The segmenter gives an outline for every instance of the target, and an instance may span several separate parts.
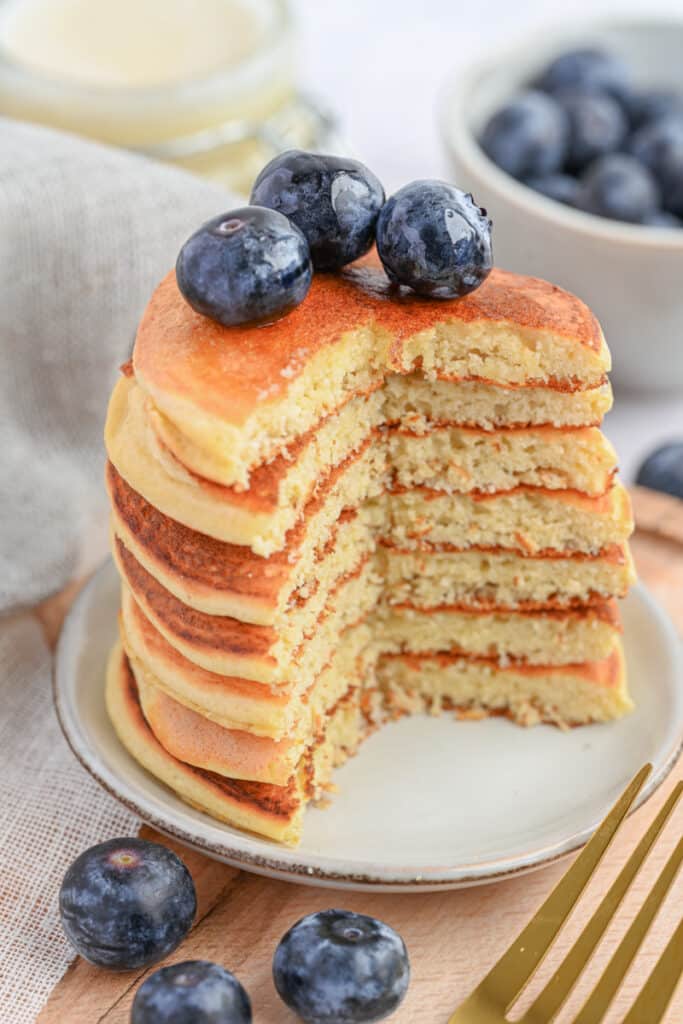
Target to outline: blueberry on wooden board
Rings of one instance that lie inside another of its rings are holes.
[[[639,468],[636,479],[636,484],[683,498],[683,441],[668,443],[658,448],[647,457]]]
[[[180,859],[165,846],[135,838],[119,838],[91,847],[79,856],[67,870],[59,894],[60,917],[66,935],[79,954],[95,965],[114,970],[129,970],[153,964],[172,952],[189,933],[196,911],[196,892],[190,873]]]
[[[371,917],[347,911],[331,909],[307,916],[292,927],[278,944],[273,963],[273,975],[276,988],[283,1001],[307,1024],[369,1024],[383,1019],[395,1011],[407,993],[410,977],[408,954],[402,939],[391,927]]]
[[[220,965],[207,961],[186,961],[159,969],[147,978],[137,991],[131,1010],[130,1024],[251,1024],[252,1016],[250,1000],[244,988],[232,974]]]

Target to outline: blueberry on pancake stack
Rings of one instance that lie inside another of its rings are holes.
[[[545,721],[565,726],[612,720],[629,710],[616,601],[634,580],[627,542],[632,526],[628,496],[616,477],[616,455],[598,427],[611,402],[608,350],[595,317],[578,299],[545,282],[491,268],[490,222],[469,196],[442,182],[415,181],[387,201],[376,177],[355,162],[292,152],[276,159],[258,178],[250,206],[215,219],[187,241],[175,270],[159,285],[140,324],[133,355],[112,395],[106,431],[113,553],[122,578],[120,641],[110,657],[106,702],[116,730],[133,757],[189,803],[230,824],[289,844],[299,841],[305,804],[326,794],[332,773],[384,720],[411,712],[450,710],[465,718],[502,713],[523,726]]]

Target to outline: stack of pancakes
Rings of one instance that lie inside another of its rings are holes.
[[[291,844],[300,837],[304,805],[329,790],[331,773],[385,718],[425,709],[453,709],[464,718],[503,713],[524,725],[542,721],[570,725],[614,719],[629,709],[615,597],[623,596],[634,578],[627,542],[632,526],[628,496],[616,477],[616,455],[598,427],[611,402],[608,350],[596,319],[578,299],[542,281],[494,271],[478,291],[455,301],[435,301],[397,292],[371,261],[337,275],[317,275],[305,303],[273,326],[224,328],[191,310],[170,274],[154,294],[139,329],[133,357],[112,396],[106,432],[114,556],[122,578],[121,641],[111,656],[107,690],[108,710],[121,740],[138,761],[190,803],[229,823]]]

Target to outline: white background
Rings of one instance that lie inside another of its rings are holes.
[[[643,0],[595,3],[588,0],[573,0],[569,6],[543,0],[319,0],[292,0],[301,31],[301,79],[304,86],[324,99],[339,116],[343,133],[353,148],[381,178],[389,191],[414,178],[448,175],[438,133],[436,110],[439,93],[449,75],[492,47],[521,37],[555,19],[575,19],[609,13],[676,13],[683,18],[683,0],[669,0],[654,7]],[[615,408],[606,421],[606,429],[620,453],[623,475],[631,480],[643,455],[662,441],[677,437],[683,441],[683,398],[656,399],[619,394]],[[619,339],[608,339],[617,359]]]

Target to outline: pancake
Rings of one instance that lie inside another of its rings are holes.
[[[628,546],[623,544],[606,548],[594,555],[572,552],[559,553],[550,551],[530,552],[472,546],[468,549],[439,549],[425,542],[411,550],[384,542],[381,550],[384,555],[381,565],[386,599],[393,603],[407,603],[422,607],[445,605],[464,605],[489,609],[500,607],[532,609],[582,607],[613,597],[623,597],[635,580],[635,573]]]
[[[208,614],[232,616],[246,622],[277,627],[290,610],[315,595],[322,601],[336,580],[350,572],[376,546],[368,509],[343,511],[320,546],[315,546],[316,530],[306,532],[304,520],[291,536],[289,548],[274,553],[266,560],[246,548],[220,541],[190,529],[164,515],[128,485],[110,463],[107,467],[106,479],[112,510],[112,531],[141,565],[180,601]]]
[[[375,629],[377,645],[385,652],[423,653],[446,652],[493,659],[503,664],[514,661],[535,665],[560,665],[601,660],[610,654],[620,629],[620,621],[616,601],[607,601],[589,608],[557,611],[526,611],[498,609],[491,611],[476,611],[468,608],[443,606],[424,609],[409,605],[395,605],[382,609]]]
[[[503,386],[474,381],[459,381],[455,393],[452,381],[432,379],[414,373],[406,375],[389,375],[384,382],[384,414],[387,422],[417,432],[427,432],[438,424],[475,427],[491,431],[503,428],[551,425],[558,428],[599,426],[612,404],[612,392],[609,381],[577,392],[548,387]]]
[[[569,391],[600,387],[610,366],[609,353],[596,317],[577,298],[543,281],[494,270],[479,289],[457,300],[435,301],[397,292],[380,268],[368,262],[339,274],[315,276],[307,299],[284,319],[265,327],[224,327],[196,313],[183,299],[171,272],[154,293],[140,324],[133,353],[134,376],[159,411],[195,446],[219,458],[230,483],[248,486],[250,470],[273,457],[290,440],[305,433],[350,398],[376,386],[389,373],[409,373],[418,368],[428,377],[483,382],[488,384],[550,386]]]
[[[575,490],[590,496],[602,495],[608,490],[617,467],[617,456],[611,444],[597,428],[559,429],[547,426],[499,429],[493,432],[478,428],[441,425],[424,434],[401,429],[393,429],[387,433],[388,461],[397,484],[402,487],[419,487],[456,492],[503,492],[522,485],[556,490]]]
[[[395,490],[388,498],[389,528],[385,536],[395,545],[410,548],[425,542],[435,545],[448,545],[461,549],[474,545],[505,548],[531,554],[544,551],[596,554],[607,547],[624,544],[634,529],[629,495],[618,480],[604,495],[588,497],[575,491],[555,491],[521,485],[509,491],[490,494],[449,494],[425,488]]]
[[[392,473],[405,486],[424,484],[459,491],[503,491],[520,484],[578,490],[591,496],[605,492],[617,467],[616,452],[598,428],[556,428],[552,426],[497,427],[495,432],[478,426],[435,423],[427,433],[399,425],[382,435],[376,429],[385,423],[382,391],[376,391],[368,397],[354,398],[323,420],[318,426],[286,447],[273,461],[261,465],[252,472],[248,491],[237,489],[240,496],[233,499],[240,507],[273,514],[282,508],[300,511],[313,494],[315,484],[361,448],[372,436],[374,444],[388,442],[387,460]],[[164,417],[153,410],[146,415],[158,439],[184,468],[218,484],[224,482],[221,461],[184,441]],[[134,392],[128,399],[142,401],[142,397]]]
[[[357,694],[339,707],[331,718],[325,734],[312,748],[286,786],[234,779],[184,763],[169,753],[156,738],[143,714],[133,674],[119,645],[111,653],[107,674],[106,697],[107,711],[120,741],[136,761],[190,805],[231,826],[258,834],[289,845],[296,845],[300,838],[305,803],[323,795],[333,769],[355,751],[367,728],[361,712]]]
[[[136,658],[129,657],[129,664],[134,677],[143,714],[155,737],[170,754],[186,763],[234,779],[244,779],[287,786],[307,748],[307,743],[324,731],[326,720],[364,684],[363,675],[347,677],[339,690],[326,690],[322,698],[316,691],[314,698],[317,708],[305,731],[299,728],[279,741],[223,727],[168,695],[155,679]],[[550,635],[553,626],[563,622],[568,630],[579,628],[587,618],[595,629],[605,626],[607,640],[597,657],[585,657],[590,666],[568,663],[565,674],[571,679],[571,694],[568,698],[557,658],[548,668],[553,652],[552,644],[537,660],[539,671],[527,672],[523,662],[531,662],[526,653],[522,663],[511,659],[492,667],[498,652],[482,651],[482,657],[473,658],[472,629],[487,626],[483,619],[460,633],[467,638],[467,656],[458,658],[452,651],[443,659],[436,659],[424,653],[430,649],[423,639],[418,641],[419,661],[440,666],[448,681],[446,689],[439,693],[460,707],[472,705],[473,699],[466,689],[471,671],[483,671],[487,686],[477,686],[477,706],[488,707],[484,694],[497,694],[495,679],[500,671],[512,673],[513,682],[510,707],[517,713],[523,704],[542,708],[544,716],[563,722],[594,718],[593,707],[605,700],[603,693],[596,698],[592,688],[615,690],[623,697],[617,666],[615,609],[606,607],[588,616],[570,615],[545,616],[545,621],[529,618],[527,625]],[[380,628],[382,649],[388,649],[392,623],[386,621]],[[395,659],[385,658],[380,664],[380,677],[390,679]],[[559,705],[555,695],[551,716],[549,694],[559,675],[562,692]],[[402,629],[396,631],[407,654],[414,635]],[[517,614],[507,626],[522,633],[525,626]],[[505,616],[498,615],[498,634],[504,636]],[[431,699],[433,693],[419,686],[421,698]],[[388,691],[392,710],[397,704],[390,686]],[[498,695],[491,697],[493,709],[499,708]],[[568,713],[566,700],[571,700],[572,713]],[[408,671],[398,672],[402,681]],[[562,653],[561,638],[557,650]],[[504,649],[512,653],[509,643]]]
[[[356,508],[371,496],[382,492],[385,484],[386,460],[384,448],[371,445],[372,437],[325,476],[316,480],[316,492],[306,505],[305,498],[285,507],[251,507],[248,493],[220,485],[191,473],[166,450],[159,446],[145,418],[141,392],[130,378],[122,378],[116,385],[110,402],[105,431],[105,440],[109,458],[119,474],[136,492],[167,516],[198,532],[228,543],[250,547],[256,553],[265,557],[292,544],[290,535],[304,513],[309,520],[309,526],[322,539],[346,508]],[[310,519],[315,519],[316,525],[311,527]]]
[[[377,677],[388,704],[397,713],[413,713],[426,709],[434,711],[456,707],[464,717],[479,718],[496,713],[504,714],[523,726],[544,722],[564,727],[618,719],[633,709],[626,689],[625,666],[620,642],[616,641],[611,653],[601,661],[565,666],[532,666],[513,663],[503,667],[493,660],[464,658],[458,655],[436,654],[401,654],[384,656],[377,665]]]
[[[340,633],[349,626],[361,621],[376,604],[381,590],[381,582],[375,573],[373,562],[369,558],[342,580],[330,595],[327,605],[307,636],[302,631],[294,616],[290,616],[287,630],[245,623],[227,616],[211,616],[188,607],[163,588],[135,559],[120,541],[116,541],[113,550],[116,563],[123,580],[146,615],[168,642],[190,660],[212,672],[248,679],[274,686],[286,683],[294,670],[303,678],[312,677],[329,661]]]
[[[125,587],[122,594],[121,636],[124,648],[129,658],[153,684],[178,702],[228,729],[243,731],[277,740],[292,736],[304,740],[315,718],[344,694],[352,679],[365,679],[375,662],[377,654],[371,644],[372,632],[367,624],[356,625],[345,631],[328,664],[312,679],[298,678],[275,689],[250,680],[213,673],[191,662],[170,645],[146,617]]]
[[[338,547],[333,541],[320,557],[320,577],[312,579],[310,574],[303,585],[290,595],[291,600],[265,623],[254,622],[249,608],[246,615],[238,600],[230,600],[228,608],[219,607],[206,613],[205,606],[215,603],[207,599],[208,587],[201,591],[199,603],[192,600],[193,594],[181,593],[186,589],[173,575],[168,566],[161,570],[152,562],[151,573],[137,557],[135,541],[131,546],[124,538],[126,531],[112,531],[112,549],[126,581],[147,602],[152,600],[151,593],[145,593],[151,587],[158,596],[156,602],[158,609],[164,604],[167,617],[172,617],[182,631],[189,628],[190,612],[196,612],[192,627],[205,633],[213,632],[212,615],[222,620],[216,626],[216,633],[220,634],[222,646],[243,652],[245,656],[258,658],[279,638],[287,649],[298,648],[315,629],[332,603],[338,604],[337,593],[345,584],[364,571],[363,578],[367,580],[377,563],[373,557],[374,543],[370,534],[351,528],[362,524],[359,516],[344,524],[349,529],[342,531],[344,546]],[[359,542],[356,547],[353,542],[359,533]],[[142,549],[143,559],[148,552]],[[340,531],[334,533],[335,541]]]

